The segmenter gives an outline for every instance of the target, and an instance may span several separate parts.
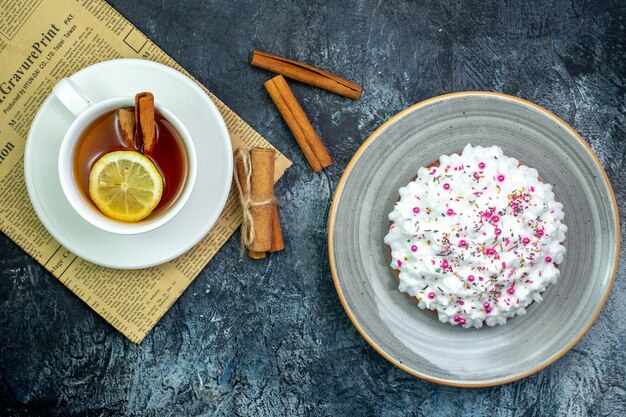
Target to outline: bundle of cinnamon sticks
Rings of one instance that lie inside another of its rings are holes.
[[[290,88],[284,77],[294,79],[356,100],[360,98],[362,88],[357,84],[310,65],[254,49],[251,60],[251,65],[280,74],[264,83],[265,87],[295,138],[311,168],[315,173],[331,165],[332,159]]]
[[[266,257],[266,253],[276,252],[284,249],[284,243],[280,223],[277,204],[274,194],[274,179],[275,153],[273,149],[256,147],[249,150],[242,148],[238,149],[235,154],[235,181],[239,194],[243,212],[242,236],[241,245],[242,251],[247,248],[249,257],[253,259],[261,259]]]

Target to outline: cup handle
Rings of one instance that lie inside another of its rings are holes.
[[[68,78],[63,78],[56,83],[52,90],[53,93],[66,108],[76,116],[78,116],[93,104],[86,96],[82,90],[73,81]]]

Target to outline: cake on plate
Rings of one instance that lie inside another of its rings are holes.
[[[467,328],[503,324],[512,316],[525,314],[528,304],[542,301],[541,293],[551,284],[555,284],[559,276],[558,266],[563,260],[566,251],[563,243],[567,231],[562,204],[556,201],[551,185],[543,182],[535,169],[519,163],[516,159],[505,156],[499,147],[475,147],[468,144],[461,154],[444,155],[428,167],[419,168],[416,178],[398,191],[400,197],[389,217],[390,227],[384,241],[389,246],[392,260],[391,265],[399,279],[399,290],[413,297],[421,308],[435,311],[440,321]]]

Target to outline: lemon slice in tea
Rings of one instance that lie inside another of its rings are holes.
[[[157,168],[149,158],[136,151],[116,151],[105,154],[97,161],[91,171],[89,181],[89,191],[91,198],[98,208],[107,216],[114,219],[127,222],[135,222],[146,218],[158,204],[163,192],[163,180]]]

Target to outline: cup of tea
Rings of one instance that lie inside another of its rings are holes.
[[[137,97],[119,97],[93,102],[70,78],[59,80],[53,89],[53,94],[66,108],[76,116],[63,138],[58,157],[58,174],[64,194],[75,211],[86,221],[104,231],[120,234],[135,234],[147,232],[165,224],[177,215],[190,198],[196,181],[197,169],[197,157],[195,148],[188,131],[173,112],[160,105],[156,96],[151,107],[152,118],[146,119],[139,112]],[[146,131],[141,129],[146,127],[150,131],[149,145]]]

